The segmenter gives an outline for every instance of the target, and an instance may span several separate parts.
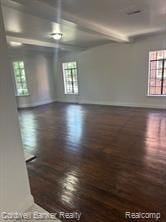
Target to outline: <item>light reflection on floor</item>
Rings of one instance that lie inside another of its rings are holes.
[[[74,199],[76,195],[80,183],[78,178],[78,174],[76,170],[72,170],[68,172],[64,177],[64,178],[61,183],[62,183],[62,189],[61,200],[65,203],[63,204],[68,204],[69,206],[74,204]]]
[[[37,123],[32,112],[27,112],[20,116],[21,120],[21,132],[23,140],[24,145],[23,143],[25,149],[31,151],[35,151],[35,149],[37,146],[37,138],[38,134],[37,129]]]
[[[157,156],[160,156],[159,160],[160,159],[161,161],[161,157],[163,153],[164,155],[166,148],[166,118],[161,117],[160,119],[157,115],[158,114],[153,114],[153,113],[148,116],[147,123],[146,135],[145,138],[146,138],[145,143],[145,149],[146,153],[145,158],[146,161],[145,162],[150,164],[152,158],[153,161],[155,156],[158,160]]]
[[[66,111],[66,118],[67,126],[68,138],[71,143],[77,145],[81,143],[82,133],[83,133],[83,129],[84,113],[82,111],[80,106],[72,106],[72,105],[68,107]]]

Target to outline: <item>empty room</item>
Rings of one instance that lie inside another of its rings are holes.
[[[153,222],[157,221],[166,222],[166,4],[165,0],[27,0],[0,0],[0,125],[0,221],[18,221],[111,222]]]

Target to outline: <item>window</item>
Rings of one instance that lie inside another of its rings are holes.
[[[67,94],[78,94],[78,81],[77,70],[77,66],[76,62],[69,62],[67,63],[63,63],[63,70],[64,86],[64,93]]]
[[[149,53],[149,80],[148,95],[166,95],[166,50],[161,50],[159,51],[153,51]]]
[[[13,63],[13,67],[14,71],[15,79],[16,84],[17,96],[24,96],[29,95],[28,89],[27,86],[26,76],[24,66],[24,62],[22,61],[16,61],[14,62]]]

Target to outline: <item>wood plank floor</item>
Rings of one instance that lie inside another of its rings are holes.
[[[27,164],[32,192],[35,198],[36,203],[51,212],[66,211],[64,212],[78,211],[82,213],[81,221],[86,222],[125,222],[125,211],[136,212],[161,212],[161,221],[166,222],[166,111],[134,108],[128,108],[88,105],[77,105],[57,103],[32,109],[19,111],[19,116],[23,141],[26,150],[37,156],[37,159]]]

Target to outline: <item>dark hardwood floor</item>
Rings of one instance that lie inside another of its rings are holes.
[[[51,105],[25,110],[19,111],[19,116],[23,141],[25,149],[33,154],[37,155],[37,159],[27,164],[29,174],[32,193],[34,196],[36,203],[51,212],[57,212],[61,211],[70,212],[77,211],[82,212],[81,221],[86,222],[109,222],[140,221],[157,221],[155,220],[125,220],[125,211],[136,212],[161,212],[161,221],[166,222],[166,111],[134,108],[128,108],[88,105],[72,105],[56,103]]]

